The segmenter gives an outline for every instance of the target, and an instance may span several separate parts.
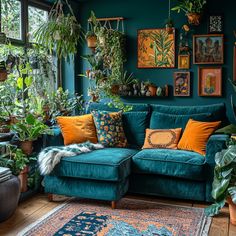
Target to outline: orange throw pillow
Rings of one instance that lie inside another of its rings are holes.
[[[91,114],[87,114],[89,115],[76,116],[68,117],[57,117],[57,122],[59,125],[61,129],[64,140],[64,145],[67,145],[76,143],[80,143],[84,142],[89,141],[93,143],[97,143],[97,138],[96,129],[94,123],[93,118]]]
[[[206,155],[206,145],[208,140],[210,136],[219,126],[221,122],[222,121],[212,122],[204,122],[196,121],[192,119],[190,119],[187,124],[181,139],[178,145],[178,149],[193,151],[198,153],[202,155]]]
[[[146,135],[144,145],[142,148],[143,149],[159,148],[168,149],[177,149],[178,142],[181,134],[181,128],[176,128],[178,129],[146,129]]]

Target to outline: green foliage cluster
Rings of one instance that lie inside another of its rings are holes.
[[[181,10],[182,11],[186,13],[186,14],[191,13],[196,13],[201,14],[206,3],[206,0],[177,0],[177,5],[170,10],[177,11],[179,14]]]
[[[228,197],[231,197],[233,202],[236,204],[236,141],[235,139],[231,139],[228,144],[228,148],[217,153],[215,157],[216,167],[215,165],[214,176],[214,180],[212,186],[212,196],[216,202],[209,207],[205,209],[205,213],[208,215],[213,216],[219,213],[220,209],[223,208]]]

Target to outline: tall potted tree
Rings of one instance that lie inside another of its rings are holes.
[[[232,224],[236,225],[236,139],[232,139],[228,144],[228,148],[217,153],[215,157],[216,166],[214,172],[214,180],[212,186],[212,196],[216,202],[204,210],[208,216],[213,216],[219,213],[220,209],[223,208],[226,202],[229,204],[230,216],[230,220]]]

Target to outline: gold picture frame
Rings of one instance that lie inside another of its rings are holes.
[[[178,69],[189,69],[190,67],[190,55],[188,54],[184,55],[178,55]]]

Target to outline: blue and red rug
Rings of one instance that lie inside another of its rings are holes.
[[[210,227],[211,219],[206,217],[202,208],[185,207],[179,206],[169,205],[146,201],[133,199],[122,199],[118,204],[117,209],[113,210],[111,209],[110,205],[99,201],[81,200],[72,200],[55,209],[41,219],[25,229],[17,235],[32,236],[49,236],[53,235],[58,236],[91,236],[95,235],[100,236],[175,236],[179,235],[184,236],[188,236],[207,235]]]

